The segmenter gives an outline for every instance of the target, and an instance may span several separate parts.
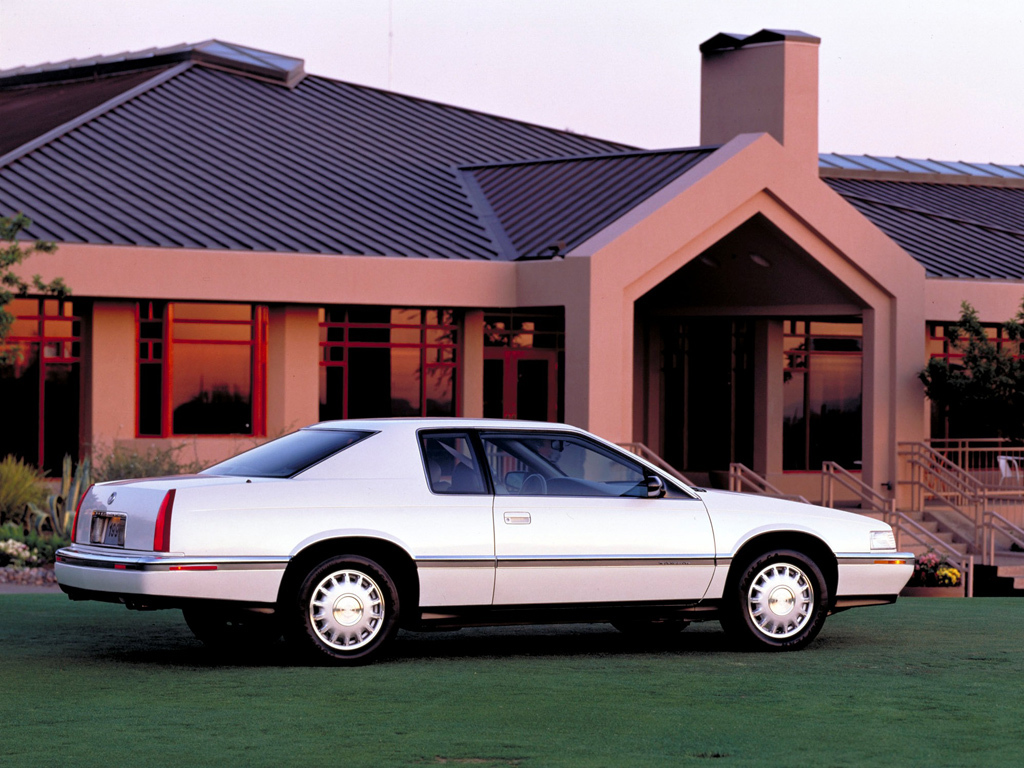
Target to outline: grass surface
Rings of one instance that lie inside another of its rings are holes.
[[[964,766],[1020,765],[1024,760],[1024,601],[1017,599],[903,599],[893,606],[860,609],[830,617],[817,641],[805,651],[781,655],[730,651],[717,622],[692,626],[670,645],[644,645],[605,625],[466,630],[457,633],[401,634],[391,659],[369,667],[344,669],[290,666],[281,650],[241,664],[211,657],[191,636],[178,612],[132,613],[119,606],[70,602],[61,595],[0,595],[0,762],[1,766],[286,765],[379,766],[469,765],[476,766],[849,766],[859,765]]]

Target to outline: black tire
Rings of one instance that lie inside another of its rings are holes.
[[[820,570],[811,558],[799,552],[790,550],[776,550],[761,555],[744,567],[737,580],[731,580],[723,601],[722,623],[724,628],[746,647],[761,650],[798,650],[809,644],[821,630],[828,613],[829,598],[827,584]]]
[[[684,630],[691,622],[681,619],[655,620],[631,619],[611,621],[612,626],[624,634],[641,639],[652,640],[666,640],[674,638]]]
[[[280,639],[282,632],[276,617],[262,614],[203,607],[183,609],[183,615],[186,623],[196,638],[210,649],[222,653],[232,652],[244,654],[272,644]]]
[[[370,559],[354,555],[341,555],[327,559],[311,570],[303,580],[295,596],[294,605],[285,609],[290,612],[287,629],[289,638],[308,659],[314,662],[348,665],[363,664],[380,658],[396,634],[399,624],[400,607],[398,592],[394,582],[382,566]]]

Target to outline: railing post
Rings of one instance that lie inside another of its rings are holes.
[[[974,583],[973,585],[975,559],[973,555],[971,555],[968,560],[968,568],[967,566],[968,573],[965,594],[966,597],[973,598],[974,594]]]

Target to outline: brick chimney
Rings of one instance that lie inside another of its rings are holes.
[[[723,144],[742,133],[768,132],[793,156],[793,162],[804,165],[816,175],[818,166],[818,50],[820,38],[798,31],[766,29],[749,36],[719,33],[702,44],[701,145]]]

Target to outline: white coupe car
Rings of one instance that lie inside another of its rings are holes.
[[[626,632],[672,634],[693,621],[714,619],[751,646],[791,650],[807,645],[820,630],[827,615],[850,607],[892,603],[913,572],[913,555],[897,552],[890,527],[872,518],[778,499],[686,487],[636,456],[577,428],[546,423],[457,419],[388,419],[326,422],[302,429],[192,475],[103,483],[91,487],[76,512],[73,543],[57,553],[57,580],[72,600],[118,601],[133,609],[180,608],[195,635],[210,646],[237,647],[282,636],[314,659],[356,664],[381,655],[400,627],[415,629],[544,622],[609,622]]]

